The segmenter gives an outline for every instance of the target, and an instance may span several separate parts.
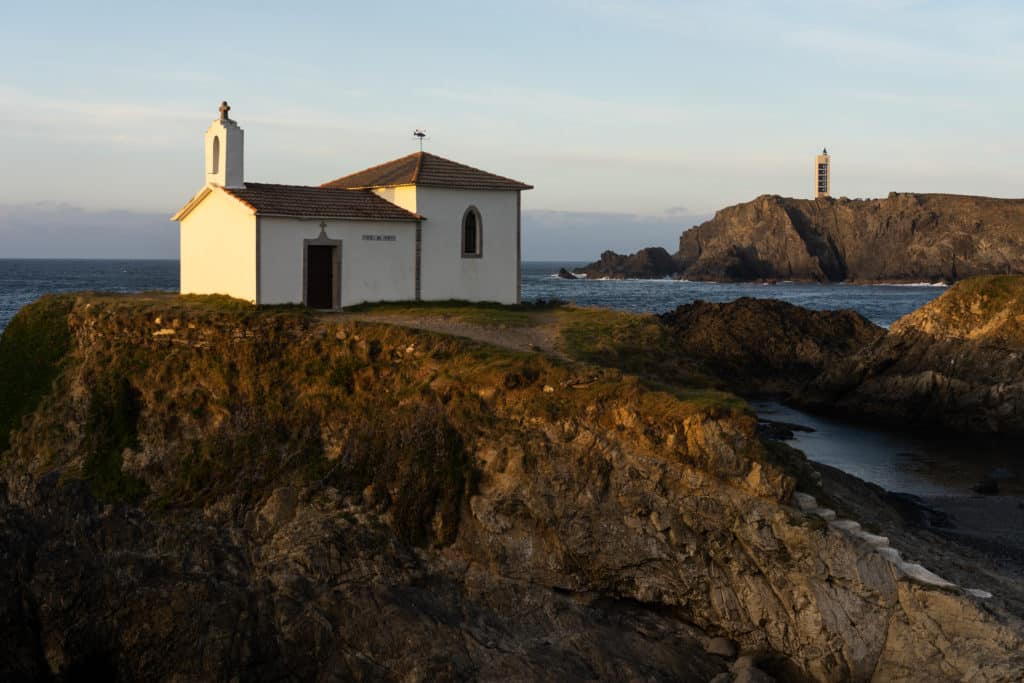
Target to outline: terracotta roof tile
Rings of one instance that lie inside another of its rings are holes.
[[[413,154],[324,183],[322,187],[354,189],[408,185],[474,190],[525,190],[532,189],[531,185],[490,173],[425,152],[418,152]]]
[[[222,188],[227,192],[255,210],[257,214],[293,217],[326,218],[349,220],[406,221],[421,220],[420,216],[407,211],[379,197],[370,191],[321,187],[285,185],[247,182],[244,188]]]

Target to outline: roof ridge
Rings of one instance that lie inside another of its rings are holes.
[[[418,181],[422,167],[424,157],[425,153],[421,150],[417,156],[417,161],[412,177],[412,181],[414,184]]]
[[[393,187],[406,185],[463,189],[498,190],[522,190],[533,189],[530,185],[506,176],[500,175],[425,151],[419,151],[364,170],[352,173],[322,184],[321,187],[340,187],[354,189]]]
[[[279,183],[251,182],[247,181],[246,186],[274,187],[289,188],[298,188],[316,190],[354,192],[362,192],[376,195],[368,188],[351,188],[337,187],[322,185],[306,185]],[[243,190],[246,188],[234,188]],[[222,188],[230,190],[233,188]]]

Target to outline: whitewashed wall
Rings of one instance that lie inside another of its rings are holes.
[[[214,190],[180,222],[180,285],[182,294],[224,294],[252,302],[256,302],[256,217],[241,203],[219,190]]]
[[[325,232],[328,239],[341,241],[341,306],[348,306],[370,301],[390,301],[411,300],[415,298],[415,222],[350,221],[328,220]],[[259,304],[303,303],[303,262],[304,240],[319,238],[321,231],[320,220],[304,220],[289,218],[261,217],[259,226],[260,280]],[[362,235],[394,235],[396,241],[366,241]]]
[[[513,191],[472,191],[408,186],[375,190],[379,195],[426,218],[422,225],[422,264],[421,297],[425,300],[458,299],[476,301],[490,301],[511,304],[519,301],[518,253],[517,249],[518,193]],[[462,257],[462,221],[466,208],[474,205],[480,213],[482,257]]]

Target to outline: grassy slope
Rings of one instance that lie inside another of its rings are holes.
[[[700,371],[694,363],[680,354],[671,337],[671,332],[652,315],[642,315],[592,308],[565,308],[559,312],[559,324],[562,349],[573,359],[606,367],[611,367],[639,377],[650,388],[670,393],[682,400],[696,403],[709,409],[746,410],[746,402],[734,395],[718,389],[719,381]]]
[[[8,448],[10,431],[19,426],[23,417],[33,411],[50,388],[59,370],[62,361],[70,346],[70,337],[67,324],[67,316],[73,301],[66,297],[47,296],[32,305],[21,310],[12,320],[0,338],[0,454]]]
[[[736,396],[720,390],[718,380],[700,371],[694,363],[677,353],[669,331],[652,315],[636,314],[603,309],[568,306],[557,303],[506,305],[444,301],[440,302],[393,302],[363,305],[346,309],[350,312],[386,315],[451,318],[465,323],[489,327],[518,328],[553,324],[558,327],[559,348],[571,359],[636,375],[650,388],[671,393],[682,400],[699,402],[710,408],[743,409],[746,404]]]
[[[1024,348],[1024,276],[1001,275],[975,277],[957,283],[941,296],[893,324],[893,331],[918,328],[938,335],[975,339],[983,339],[1017,348]]]

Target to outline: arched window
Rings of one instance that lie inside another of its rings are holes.
[[[471,206],[466,211],[463,218],[462,227],[462,257],[480,257],[482,254],[482,224],[479,212],[476,208]]]
[[[213,140],[212,147],[211,173],[216,175],[219,171],[220,145],[219,136],[215,136]]]

